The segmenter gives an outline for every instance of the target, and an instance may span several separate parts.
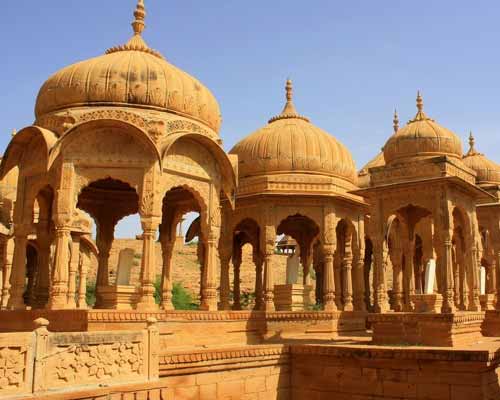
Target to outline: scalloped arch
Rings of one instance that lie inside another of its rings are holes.
[[[18,165],[27,147],[34,137],[41,136],[46,146],[46,152],[42,155],[45,157],[46,171],[49,169],[49,160],[50,152],[57,142],[57,136],[52,131],[33,125],[24,128],[15,135],[9,144],[3,157],[0,166],[0,179],[3,179],[8,172],[13,168]]]

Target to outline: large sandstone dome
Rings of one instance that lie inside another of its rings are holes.
[[[418,111],[415,117],[406,125],[389,138],[384,147],[384,156],[386,164],[405,162],[423,158],[443,155],[458,159],[462,159],[462,146],[460,138],[451,131],[435,122],[424,113],[422,97],[418,93],[417,98],[417,107]]]
[[[36,103],[35,112],[37,118],[46,114],[74,107],[120,105],[154,109],[176,114],[197,120],[218,132],[221,121],[219,105],[212,93],[195,78],[166,61],[161,54],[149,48],[141,36],[144,26],[145,12],[143,2],[140,0],[135,15],[136,19],[133,24],[134,36],[124,45],[108,49],[106,54],[65,67],[50,77],[40,89]]]
[[[298,114],[292,102],[292,85],[289,79],[286,84],[287,102],[281,114],[270,119],[267,125],[251,134],[234,146],[230,153],[238,155],[239,163],[239,177],[243,178],[260,175],[293,174],[309,174],[333,176],[355,184],[356,180],[356,168],[351,154],[348,149],[330,134],[310,123],[308,119]]]
[[[469,143],[470,147],[468,152],[463,156],[463,163],[476,172],[476,182],[478,185],[487,184],[493,184],[497,185],[500,184],[500,165],[487,158],[484,154],[478,152],[475,148],[475,141],[471,132],[469,139]]]

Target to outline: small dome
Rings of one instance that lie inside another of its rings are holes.
[[[48,113],[72,107],[86,106],[117,105],[156,109],[180,115],[197,120],[218,132],[221,121],[219,105],[211,92],[196,79],[166,61],[161,54],[149,48],[141,36],[144,26],[145,11],[143,0],[139,0],[133,24],[134,34],[127,44],[109,49],[104,55],[77,63],[61,69],[49,78],[40,89],[36,103],[35,112],[37,118]]]
[[[281,114],[270,119],[267,125],[251,134],[234,146],[229,153],[238,155],[239,163],[239,176],[243,178],[256,175],[297,173],[327,175],[338,177],[353,184],[356,182],[356,168],[351,154],[346,147],[325,131],[310,123],[308,118],[298,115],[292,101],[292,82],[288,80],[286,86],[286,104]]]
[[[385,161],[389,164],[409,161],[411,160],[435,156],[447,156],[460,159],[462,158],[462,145],[459,137],[449,130],[443,127],[430,118],[424,113],[422,97],[418,93],[417,98],[417,107],[418,111],[415,117],[406,125],[395,133],[386,143],[384,147],[384,153]]]
[[[463,163],[468,167],[472,169],[476,172],[476,183],[480,185],[483,184],[500,184],[500,165],[490,160],[483,154],[476,151],[475,146],[475,141],[472,133],[470,133],[469,142],[470,147],[468,152],[463,156]]]
[[[365,188],[369,187],[370,183],[370,176],[369,169],[375,167],[384,166],[385,164],[384,154],[381,150],[376,156],[376,157],[369,161],[358,173],[358,186],[361,188]]]

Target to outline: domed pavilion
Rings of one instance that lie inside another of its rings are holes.
[[[356,169],[350,151],[333,136],[311,123],[308,118],[299,114],[294,106],[292,83],[289,79],[286,83],[286,102],[282,112],[269,120],[268,124],[248,136],[235,145],[229,153],[238,156],[238,172],[239,180],[234,213],[227,213],[225,235],[221,243],[221,302],[224,308],[229,307],[229,261],[239,259],[242,245],[252,243],[256,267],[256,307],[266,310],[274,310],[274,280],[272,259],[275,252],[277,236],[287,235],[294,239],[298,245],[303,272],[303,283],[305,287],[309,286],[311,266],[316,270],[316,302],[323,303],[325,310],[364,310],[363,256],[364,252],[364,203],[361,198],[349,192],[356,189]]]
[[[499,298],[500,290],[500,286],[497,282],[498,272],[500,265],[500,204],[499,200],[500,178],[500,166],[488,158],[482,153],[476,150],[474,137],[470,132],[469,141],[469,149],[463,158],[463,163],[476,172],[476,184],[481,188],[495,197],[477,205],[477,215],[483,250],[481,260],[481,264],[485,269],[485,283],[484,292],[480,295],[482,308],[487,310],[495,307],[500,311],[500,302],[495,302],[495,293]]]
[[[367,229],[373,250],[374,262],[374,307],[376,312],[386,312],[390,307],[397,311],[418,311],[432,300],[431,306],[438,308],[444,313],[450,313],[457,309],[476,311],[480,309],[478,280],[481,244],[476,216],[476,202],[491,200],[490,195],[475,185],[476,173],[462,161],[462,145],[458,136],[432,119],[424,112],[422,96],[417,94],[417,115],[403,127],[396,130],[383,147],[383,160],[368,168],[368,181],[363,189],[355,192],[364,196],[370,207],[370,221]],[[387,272],[389,263],[393,265],[393,277],[392,298],[388,299],[387,286],[388,279]],[[427,267],[428,275],[424,279],[420,272],[428,261],[436,265],[431,268]]]
[[[111,48],[103,55],[68,66],[55,73],[41,86],[36,103],[34,124],[23,129],[14,136],[1,163],[1,178],[16,166],[19,170],[17,200],[14,212],[14,250],[9,309],[25,309],[23,300],[28,234],[38,229],[40,235],[47,239],[39,250],[39,260],[45,260],[46,266],[39,266],[41,274],[46,274],[50,293],[47,307],[51,309],[73,308],[71,289],[82,273],[69,273],[69,264],[78,265],[77,255],[71,234],[80,209],[91,215],[96,222],[98,257],[96,308],[120,308],[120,299],[127,299],[122,306],[141,310],[157,308],[154,301],[155,261],[154,245],[159,230],[163,253],[162,308],[171,309],[171,253],[175,237],[175,228],[184,212],[195,211],[201,214],[201,236],[204,252],[201,308],[209,310],[217,309],[216,273],[221,222],[220,202],[223,197],[231,207],[237,178],[230,157],[222,149],[219,134],[221,119],[219,106],[213,94],[199,81],[170,63],[158,52],[149,47],[143,37],[146,13],[143,0],[139,0],[134,14],[133,35],[125,44]],[[133,288],[123,293],[109,283],[108,261],[116,224],[124,217],[137,212],[141,218],[143,246],[139,288]],[[40,216],[35,221],[33,214],[35,200],[40,206]],[[48,267],[52,245],[54,250],[52,267]]]

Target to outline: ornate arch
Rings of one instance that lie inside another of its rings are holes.
[[[8,172],[20,163],[23,155],[29,146],[32,140],[36,137],[40,137],[43,141],[45,145],[44,152],[41,156],[43,157],[43,163],[45,166],[45,170],[40,172],[46,172],[49,168],[49,155],[52,149],[55,145],[57,141],[57,137],[52,131],[32,125],[24,128],[15,135],[9,144],[3,157],[0,166],[0,179],[3,179]]]
[[[207,234],[209,223],[209,201],[210,191],[208,182],[201,182],[180,176],[172,176],[167,179],[163,179],[161,186],[161,194],[162,192],[161,201],[162,201],[167,193],[171,190],[177,187],[183,188],[191,193],[200,207],[201,227],[201,234]]]
[[[198,143],[208,150],[217,162],[220,168],[222,179],[222,189],[234,210],[234,200],[237,183],[237,176],[235,172],[235,168],[232,163],[227,153],[223,150],[221,146],[212,139],[202,134],[189,132],[180,132],[174,134],[168,135],[166,140],[163,142],[161,150],[161,156],[164,157],[169,153],[169,151],[174,144],[181,139],[189,139]]]
[[[109,127],[122,128],[135,139],[140,143],[144,145],[145,148],[149,150],[152,156],[152,160],[158,161],[161,172],[162,162],[162,158],[158,149],[155,143],[147,133],[147,132],[133,124],[119,120],[111,119],[100,119],[96,120],[86,121],[72,126],[55,144],[52,149],[49,156],[48,169],[50,169],[54,162],[63,151],[63,148],[68,145],[79,136],[82,131],[90,131],[94,128],[102,128]]]

